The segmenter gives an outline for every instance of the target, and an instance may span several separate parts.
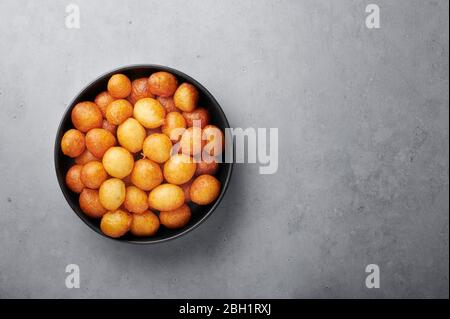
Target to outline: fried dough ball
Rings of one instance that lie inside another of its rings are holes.
[[[79,197],[79,204],[82,211],[87,215],[92,218],[99,218],[103,216],[107,211],[100,203],[99,194],[98,190],[88,189],[90,188],[84,188]]]
[[[154,96],[150,91],[148,85],[148,78],[140,78],[133,81],[132,80],[131,87],[131,92],[128,98],[129,102],[134,105],[139,99],[150,97],[150,98],[154,98]]]
[[[190,190],[190,195],[192,202],[201,205],[207,205],[211,203],[219,196],[220,192],[221,185],[219,181],[215,177],[211,175],[201,175],[195,179],[192,184]]]
[[[113,124],[112,124],[105,119],[104,119],[102,124],[102,128],[110,132],[114,135],[116,134],[116,132],[117,126]]]
[[[164,123],[164,119],[166,114],[165,109],[158,101],[152,98],[144,98],[137,101],[134,107],[133,116],[145,127],[150,129],[160,127]]]
[[[89,131],[86,135],[86,147],[92,154],[98,158],[101,158],[108,149],[116,145],[116,139],[112,133],[107,130],[100,128],[96,128]]]
[[[200,154],[202,150],[205,142],[202,138],[202,130],[197,127],[191,127],[186,129],[182,136],[180,140],[180,148],[182,153],[188,155],[195,155]]]
[[[99,161],[99,158],[95,157],[88,149],[85,149],[85,150],[82,154],[75,158],[75,163],[83,165],[91,161]]]
[[[83,184],[87,187],[91,189],[98,189],[105,180],[107,179],[108,175],[101,162],[97,161],[93,161],[86,163],[83,167],[81,171],[81,180]]]
[[[71,113],[71,118],[72,122],[76,129],[84,133],[94,128],[98,128],[102,127],[103,118],[102,113],[99,107],[93,102],[86,101],[76,104]]]
[[[146,132],[144,128],[135,118],[129,118],[117,127],[117,137],[120,145],[121,145],[128,150],[133,153],[135,153],[142,150],[143,143],[146,136]]]
[[[211,161],[213,162],[208,163],[205,161],[201,161],[197,163],[197,168],[195,174],[197,176],[206,174],[210,175],[214,175],[217,172],[219,165],[216,161]]]
[[[70,129],[66,132],[65,132],[61,140],[61,149],[64,154],[68,156],[73,158],[77,157],[82,154],[85,149],[85,138],[84,134],[79,131],[75,129]]]
[[[170,229],[178,229],[183,227],[187,225],[191,217],[191,211],[188,205],[184,204],[182,206],[176,209],[169,211],[161,211],[159,215],[160,223],[166,227]]]
[[[213,125],[207,125],[203,130],[202,137],[205,141],[204,151],[208,154],[212,156],[217,156],[221,154],[222,154],[225,145],[224,144],[224,135],[222,131],[217,127]]]
[[[146,211],[140,214],[133,214],[133,219],[131,224],[131,228],[130,230],[133,235],[138,236],[152,236],[156,234],[160,226],[160,222],[157,215],[150,211]]]
[[[175,112],[179,112],[181,111],[177,108],[176,107],[172,96],[170,97],[164,97],[158,96],[157,99],[166,110],[166,113]]]
[[[197,108],[191,112],[183,112],[182,114],[186,121],[187,127],[191,127],[195,124],[200,127],[203,128],[210,123],[210,115],[208,110],[204,108]]]
[[[168,211],[173,210],[179,207],[184,204],[185,199],[183,190],[179,186],[171,184],[163,184],[154,188],[149,194],[149,206],[155,210],[164,211]]]
[[[182,83],[175,92],[173,97],[174,101],[176,107],[182,111],[187,112],[192,112],[196,108],[199,96],[198,90],[192,85],[188,83]]]
[[[155,95],[164,97],[168,97],[173,95],[177,88],[178,82],[175,76],[167,72],[161,71],[152,74],[148,79],[148,83],[150,91]]]
[[[117,210],[115,211],[111,211],[104,214],[102,218],[100,223],[100,227],[103,233],[108,236],[113,238],[117,238],[122,236],[130,230],[133,217],[127,212],[123,210]]]
[[[119,99],[114,101],[109,104],[106,110],[106,118],[110,123],[115,125],[119,125],[125,121],[127,119],[133,115],[133,106],[127,100],[123,99]]]
[[[185,203],[187,203],[191,201],[190,194],[190,188],[192,184],[193,180],[192,178],[190,181],[184,184],[180,185],[180,186],[183,190],[185,197]]]
[[[117,209],[121,206],[125,199],[126,193],[125,183],[121,180],[116,178],[110,178],[103,182],[99,190],[99,198],[101,205],[109,211],[113,211]]]
[[[124,207],[130,212],[135,213],[141,213],[147,210],[148,208],[148,197],[146,193],[140,189],[134,186],[128,186],[126,189],[126,194],[124,203]]]
[[[167,181],[172,184],[180,185],[185,183],[189,181],[194,175],[196,170],[196,164],[190,156],[183,154],[174,154],[164,165],[164,176]]]
[[[181,136],[184,132],[186,127],[186,121],[182,114],[178,112],[171,112],[166,115],[166,117],[164,123],[161,127],[162,132],[168,136],[172,141],[179,141],[179,140]]]
[[[150,135],[145,138],[143,145],[143,152],[146,157],[153,161],[157,163],[164,163],[169,159],[171,154],[172,144],[168,136],[164,134],[160,133],[156,133]]]
[[[74,164],[68,171],[66,175],[66,184],[69,188],[71,190],[76,193],[80,193],[83,189],[85,187],[81,180],[81,172],[83,165]]]
[[[134,185],[141,189],[145,191],[149,191],[159,185],[163,182],[163,175],[160,166],[152,161],[148,159],[141,159],[136,161],[133,169],[131,173],[131,180]]]
[[[110,147],[105,153],[102,160],[103,165],[108,174],[114,177],[123,178],[130,174],[133,168],[134,163],[134,159],[132,155],[129,151],[122,147]]]
[[[107,91],[103,91],[97,95],[94,101],[100,109],[104,118],[106,115],[106,109],[109,104],[113,101],[115,100],[115,98],[111,96],[111,94]]]
[[[111,95],[112,97],[121,99],[126,98],[129,94],[130,96],[131,90],[132,88],[130,79],[125,75],[123,74],[114,74],[109,80],[107,86],[108,91]]]

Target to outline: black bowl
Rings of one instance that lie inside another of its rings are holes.
[[[88,85],[72,100],[64,114],[57,131],[54,149],[54,154],[55,168],[58,181],[63,194],[70,206],[80,219],[93,230],[105,237],[112,239],[102,233],[99,226],[100,220],[91,218],[84,214],[80,208],[78,200],[79,195],[71,191],[65,184],[65,176],[69,168],[74,164],[74,160],[64,155],[61,150],[60,143],[64,132],[73,127],[71,120],[71,113],[72,109],[78,102],[85,101],[93,101],[96,95],[102,91],[106,90],[108,80],[114,73],[122,73],[128,76],[132,80],[142,77],[147,77],[154,72],[161,71],[166,71],[175,75],[180,83],[187,82],[193,84],[198,90],[200,94],[199,105],[208,109],[211,115],[211,123],[223,130],[229,127],[229,124],[223,110],[213,96],[199,82],[187,75],[177,70],[168,67],[156,65],[132,65],[113,70],[99,77]],[[209,217],[221,201],[227,189],[232,173],[232,163],[221,163],[216,176],[222,185],[221,193],[215,202],[209,205],[201,206],[193,204],[189,204],[192,212],[192,217],[189,223],[184,228],[177,230],[170,230],[162,226],[154,237],[137,237],[129,233],[122,237],[115,240],[132,243],[143,244],[158,243],[179,237],[193,230]]]

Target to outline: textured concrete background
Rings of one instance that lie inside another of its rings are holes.
[[[449,40],[448,1],[375,1],[381,8],[381,30],[368,30],[364,25],[366,1],[125,1],[74,1],[81,9],[81,30],[65,29],[65,1],[0,1],[0,208],[0,297],[82,297],[286,297],[290,298],[317,297],[449,297],[449,120]],[[180,69],[199,80],[216,96],[234,127],[280,127],[280,167],[276,175],[259,175],[256,165],[236,165],[230,188],[221,206],[204,225],[181,239],[155,246],[134,246],[114,242],[97,236],[72,213],[57,184],[53,163],[53,144],[57,126],[68,102],[91,80],[110,69],[134,63],[158,63]],[[65,289],[65,265],[75,263],[81,267],[81,289]],[[377,263],[381,270],[381,289],[365,289],[366,264]]]

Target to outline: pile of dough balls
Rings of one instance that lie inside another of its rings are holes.
[[[74,159],[74,165],[67,171],[65,181],[70,190],[79,194],[79,206],[88,217],[101,219],[100,226],[103,233],[114,238],[121,237],[129,231],[136,236],[152,236],[156,234],[161,225],[169,229],[178,229],[187,225],[191,217],[190,202],[200,205],[212,204],[220,194],[221,184],[215,176],[219,165],[216,161],[209,162],[192,160],[198,149],[193,147],[195,138],[200,138],[200,148],[204,148],[208,145],[223,138],[223,132],[217,127],[210,124],[210,115],[207,109],[197,106],[199,94],[195,86],[188,83],[178,84],[177,78],[169,72],[155,72],[148,78],[141,78],[131,81],[125,74],[114,74],[108,81],[107,90],[98,94],[94,101],[84,101],[75,105],[71,113],[73,128],[66,131],[61,140],[61,150],[67,156]],[[182,152],[173,153],[172,148],[175,143],[181,145]],[[204,142],[201,136],[208,136]]]

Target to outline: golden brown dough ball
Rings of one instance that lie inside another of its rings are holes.
[[[91,161],[99,161],[99,158],[95,157],[88,149],[85,149],[85,150],[82,154],[75,158],[75,163],[83,165]]]
[[[164,123],[164,119],[166,114],[164,107],[156,100],[152,98],[144,98],[136,102],[133,113],[134,118],[138,120],[145,128],[155,128],[160,127]]]
[[[133,115],[133,106],[127,100],[123,99],[119,99],[114,101],[109,104],[106,110],[106,118],[110,123],[115,125],[119,125],[125,121],[127,119]]]
[[[161,211],[159,215],[160,223],[166,227],[170,229],[178,229],[183,227],[187,225],[191,217],[191,211],[188,205],[184,204],[182,206],[174,210],[168,211]]]
[[[150,211],[146,211],[140,214],[133,214],[133,218],[130,231],[133,235],[138,236],[152,236],[156,234],[159,228],[160,224],[159,219],[157,215]]]
[[[103,91],[97,95],[94,101],[100,109],[104,118],[106,115],[106,109],[109,104],[113,101],[115,100],[115,98],[111,96],[111,94],[107,91]]]
[[[125,183],[121,180],[116,178],[110,178],[103,182],[99,190],[99,198],[101,205],[111,212],[119,208],[123,203],[125,199],[126,193]]]
[[[184,202],[185,199],[183,190],[179,186],[171,184],[163,184],[154,188],[149,194],[149,207],[150,207],[156,210],[162,211],[166,211],[173,210],[180,207]]]
[[[186,129],[181,138],[179,145],[183,154],[190,155],[195,155],[200,154],[206,142],[202,138],[202,129],[195,127],[191,127]]]
[[[79,204],[82,211],[87,215],[92,218],[99,218],[103,216],[107,211],[101,204],[100,202],[98,190],[88,189],[90,188],[84,188],[79,197]]]
[[[133,81],[132,80],[131,87],[131,92],[128,98],[129,102],[134,105],[139,99],[150,97],[150,98],[154,98],[154,96],[150,91],[148,85],[148,78],[140,78]]]
[[[128,150],[133,153],[139,152],[142,148],[144,140],[146,136],[146,132],[144,128],[138,121],[133,118],[129,118],[120,125],[117,130],[117,137],[120,145]]]
[[[164,176],[167,181],[172,184],[180,185],[185,183],[189,181],[194,175],[196,170],[196,164],[190,156],[183,154],[174,154],[164,165]]]
[[[131,86],[131,82],[129,78],[125,75],[123,74],[114,74],[109,80],[107,86],[108,91],[111,95],[112,97],[120,99],[126,98],[131,92],[132,87]]]
[[[129,151],[122,147],[110,147],[105,153],[102,160],[103,165],[108,174],[114,177],[119,178],[123,178],[130,174],[133,168],[134,163],[134,159],[132,155]]]
[[[207,205],[211,203],[219,196],[220,192],[221,185],[219,181],[215,177],[211,175],[200,175],[194,180],[191,186],[190,191],[190,195],[192,202],[201,205]]]
[[[82,154],[85,149],[85,136],[79,131],[75,129],[69,129],[63,136],[61,142],[61,149],[64,154],[70,157],[74,158]]]
[[[124,203],[124,207],[130,212],[135,213],[141,213],[147,210],[148,208],[148,197],[146,193],[140,189],[134,186],[128,186],[126,189],[126,194]]]
[[[81,180],[83,184],[87,187],[91,189],[98,189],[105,180],[107,179],[108,175],[101,162],[97,161],[93,161],[86,163],[83,167],[81,171]]]
[[[192,178],[190,181],[184,184],[180,185],[180,186],[183,190],[185,197],[185,203],[187,203],[191,201],[190,194],[190,188],[192,184],[193,180]]]
[[[179,141],[180,138],[184,132],[186,127],[186,121],[182,114],[178,112],[171,112],[166,115],[166,117],[164,123],[161,127],[162,132],[168,136],[172,141]]]
[[[170,97],[164,97],[158,96],[157,99],[166,110],[166,113],[175,112],[179,112],[181,111],[177,108],[176,107],[172,96]]]
[[[108,149],[116,145],[116,139],[112,133],[107,130],[100,128],[96,128],[89,131],[86,135],[86,147],[92,154],[98,158],[101,158]]]
[[[213,162],[208,163],[205,161],[201,161],[197,163],[197,168],[195,174],[197,176],[206,174],[210,175],[214,175],[217,172],[219,165],[216,161],[211,161]]]
[[[199,94],[197,89],[192,85],[188,83],[182,83],[177,89],[174,94],[173,98],[176,107],[182,111],[187,112],[191,112],[197,107],[197,103],[199,98]]]
[[[143,145],[143,152],[146,157],[153,161],[157,163],[164,163],[169,159],[171,154],[172,144],[168,136],[164,134],[160,133],[156,133],[150,135],[145,138]]]
[[[203,130],[202,136],[205,141],[204,150],[207,153],[212,156],[216,156],[221,155],[225,146],[225,145],[223,132],[217,127],[213,125],[207,125]]]
[[[132,221],[132,215],[127,212],[123,210],[117,210],[115,211],[111,211],[104,214],[101,220],[100,227],[103,233],[108,236],[113,238],[117,238],[122,236],[126,234],[130,229]]]
[[[178,86],[178,82],[175,76],[167,72],[161,71],[152,74],[149,78],[148,81],[150,91],[155,95],[164,97],[168,97],[173,95]]]
[[[69,188],[71,190],[76,193],[80,193],[83,189],[84,185],[81,180],[81,172],[83,165],[80,165],[76,164],[71,167],[68,171],[66,175],[66,184]]]
[[[184,112],[181,114],[185,117],[187,127],[191,127],[195,124],[200,127],[203,128],[210,123],[210,115],[208,110],[204,108],[197,108],[191,112]]]
[[[112,124],[105,119],[104,119],[102,124],[102,128],[110,132],[114,135],[116,134],[116,132],[117,126],[113,124]]]
[[[148,159],[141,159],[136,161],[133,169],[131,173],[131,180],[134,185],[141,189],[145,191],[150,191],[155,187],[161,184],[163,180],[163,175],[159,165]]]
[[[103,117],[100,108],[93,102],[86,101],[76,104],[71,113],[71,118],[72,122],[76,129],[84,133],[94,128],[98,128],[102,127]]]

